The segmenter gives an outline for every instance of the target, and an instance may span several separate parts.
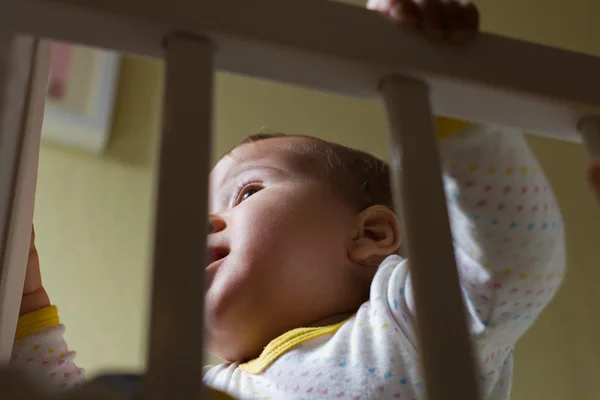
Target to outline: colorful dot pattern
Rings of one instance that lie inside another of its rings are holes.
[[[470,319],[471,331],[479,349],[479,381],[486,399],[509,399],[511,385],[515,342],[523,334],[554,295],[562,280],[564,267],[564,243],[562,219],[549,185],[521,134],[493,128],[473,127],[443,143],[441,150],[446,172],[445,183],[458,268]],[[360,308],[355,318],[343,325],[334,335],[313,339],[294,348],[276,361],[263,373],[256,375],[246,374],[235,364],[225,364],[211,368],[205,375],[205,381],[210,385],[244,399],[349,399],[356,400],[377,398],[396,399],[425,399],[414,317],[415,307],[407,262],[393,255],[382,264],[372,284],[371,299]]]
[[[85,380],[85,372],[74,363],[75,353],[68,350],[63,337],[65,329],[63,325],[56,325],[25,336],[15,341],[10,365],[19,368],[31,373],[47,385],[49,389],[64,390],[79,386]]]
[[[445,184],[457,263],[470,321],[470,328],[478,349],[479,369],[478,380],[486,399],[505,400],[509,398],[512,379],[515,341],[526,331],[557,291],[564,274],[564,241],[562,220],[549,185],[521,134],[493,128],[471,127],[441,143],[441,152],[445,168]],[[272,400],[279,399],[425,399],[425,394],[414,318],[415,308],[408,261],[391,255],[380,267],[372,283],[370,300],[361,306],[357,313],[334,333],[303,342],[281,356],[260,374],[245,373],[237,363],[223,364],[205,369],[204,380],[208,385],[242,399]],[[63,326],[59,325],[24,337],[15,343],[12,362],[46,378],[55,388],[66,389],[83,381],[83,372],[73,362],[74,353],[68,352],[63,337]]]

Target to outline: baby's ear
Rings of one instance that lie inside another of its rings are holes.
[[[348,251],[348,255],[352,261],[364,263],[375,259],[380,260],[384,257],[394,253],[400,247],[401,241],[397,218],[393,211],[389,208],[381,205],[375,205],[364,210],[356,215],[357,233],[350,245]]]

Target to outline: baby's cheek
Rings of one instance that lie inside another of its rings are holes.
[[[205,310],[209,319],[214,326],[221,327],[237,326],[245,323],[245,316],[251,315],[248,312],[254,307],[253,302],[255,298],[255,286],[252,282],[252,277],[248,270],[244,270],[243,266],[239,260],[231,259],[224,263],[214,278],[207,292],[205,299]]]
[[[222,267],[211,281],[205,297],[205,309],[210,318],[216,321],[222,319],[226,313],[228,300],[232,295],[232,291],[230,286],[230,282],[224,275]]]

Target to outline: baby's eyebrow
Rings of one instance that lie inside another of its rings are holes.
[[[264,164],[248,164],[240,167],[235,170],[235,172],[229,175],[222,181],[218,184],[217,188],[220,198],[221,196],[221,192],[228,189],[233,186],[233,183],[238,180],[240,175],[245,174],[252,171],[257,171],[266,170],[279,177],[292,176],[293,172],[284,168],[272,165]]]
[[[212,213],[216,212],[223,207],[228,207],[229,197],[230,194],[236,186],[240,184],[238,181],[240,176],[249,172],[259,170],[264,170],[269,171],[272,177],[283,178],[292,176],[294,172],[272,165],[248,164],[237,168],[233,173],[229,174],[216,186],[214,191],[210,192],[209,207],[209,211]]]
[[[245,164],[234,169],[234,173],[228,174],[224,180],[220,182],[219,187],[223,186],[231,181],[235,180],[241,175],[247,173],[251,171],[255,171],[266,170],[275,173],[279,175],[290,175],[291,171],[276,166],[265,164]]]
[[[249,171],[256,170],[268,170],[275,173],[285,175],[290,175],[291,173],[292,172],[284,168],[281,168],[277,166],[266,164],[248,164],[241,168],[239,172],[235,175],[240,175],[241,173],[245,173]]]

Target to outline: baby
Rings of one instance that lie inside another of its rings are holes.
[[[209,260],[205,269],[210,285],[205,296],[209,351],[231,362],[205,369],[205,384],[243,399],[384,398],[424,398],[412,283],[407,261],[397,254],[402,241],[392,199],[388,164],[368,154],[307,136],[261,134],[252,136],[220,159],[210,174],[210,209]],[[478,352],[479,382],[487,399],[509,399],[515,343],[556,293],[564,270],[564,241],[561,217],[548,182],[520,133],[499,128],[478,126],[440,118],[437,123],[449,212],[470,330]],[[84,374],[75,364],[62,336],[64,329],[41,284],[37,255],[33,244],[12,363],[46,379],[54,387],[67,388],[82,382]],[[399,2],[379,1],[369,5],[406,24],[412,24],[431,37],[443,37],[455,43],[466,41],[476,32],[477,14],[473,7],[456,2],[428,2],[426,6],[410,1]]]

